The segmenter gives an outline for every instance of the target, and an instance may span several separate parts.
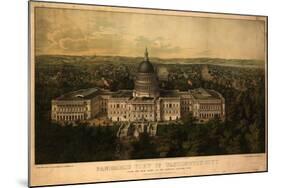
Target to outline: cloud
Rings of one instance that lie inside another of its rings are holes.
[[[71,38],[67,37],[69,38],[63,38],[59,40],[59,44],[60,48],[66,51],[83,51],[88,50],[87,40],[84,39],[86,38],[79,38],[75,39]]]
[[[53,26],[55,22],[51,22],[46,19],[42,22],[38,22],[38,27],[40,28],[36,33],[38,37],[36,37],[37,47],[37,53],[52,52],[50,51],[61,53],[81,52],[100,51],[105,51],[106,49],[110,49],[107,51],[114,51],[114,49],[119,49],[123,39],[125,43],[125,40],[122,33],[123,31],[122,27],[114,27],[108,21],[102,22],[93,22],[85,27],[79,27],[79,25],[66,23],[55,24],[57,27]],[[42,25],[45,25],[46,29],[42,29]]]
[[[182,48],[178,46],[173,46],[171,41],[169,39],[162,37],[149,38],[144,36],[139,36],[135,38],[135,40],[136,46],[143,49],[145,46],[151,49],[152,52],[153,50],[154,55],[164,54],[167,53],[171,54],[179,52],[183,49]]]
[[[36,11],[35,21],[36,33],[36,54],[57,54],[80,55],[88,54],[109,55],[132,56],[140,56],[143,52],[144,48],[148,47],[151,56],[166,58],[175,57],[198,57],[203,56],[227,58],[264,58],[264,21],[258,21],[216,19],[169,16],[161,16],[149,14],[139,14],[103,11],[74,10],[66,9],[57,9],[41,8]]]

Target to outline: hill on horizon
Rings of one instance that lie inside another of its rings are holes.
[[[137,57],[115,56],[95,56],[97,55],[89,56],[80,56],[60,55],[38,55],[35,59],[35,63],[59,64],[63,63],[70,63],[70,64],[79,62],[80,63],[110,63],[125,64],[138,63],[142,61],[144,57]],[[151,62],[157,64],[206,64],[226,66],[250,67],[257,68],[264,68],[265,64],[263,60],[240,59],[230,59],[212,58],[208,58],[204,57],[200,58],[174,58],[164,59],[156,57],[150,57]]]

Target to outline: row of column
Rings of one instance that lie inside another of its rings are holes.
[[[80,120],[84,120],[84,114],[80,114],[78,115],[57,115],[57,118],[55,118],[59,121],[71,121]]]

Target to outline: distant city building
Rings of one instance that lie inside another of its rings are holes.
[[[55,121],[67,122],[91,119],[104,115],[111,121],[132,122],[155,122],[179,120],[190,114],[201,122],[204,122],[216,117],[224,120],[225,116],[225,101],[223,96],[219,93],[213,90],[200,88],[188,91],[170,90],[163,90],[159,88],[158,79],[153,66],[149,60],[148,53],[146,49],[144,60],[139,65],[136,77],[134,90],[121,90],[114,92],[98,88],[94,88],[84,89],[65,94],[52,101],[52,111],[51,118]]]

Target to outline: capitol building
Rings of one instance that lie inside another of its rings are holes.
[[[52,99],[51,118],[53,121],[64,122],[71,122],[75,121],[93,119],[103,115],[109,120],[116,122],[162,122],[179,120],[190,114],[200,122],[205,122],[216,117],[217,117],[224,121],[225,115],[225,99],[221,94],[213,90],[200,88],[186,91],[172,90],[164,90],[159,88],[157,75],[153,64],[150,62],[147,50],[145,52],[144,60],[139,64],[134,86],[134,90],[121,90],[114,92],[108,90],[96,88],[83,89],[65,94],[53,100]]]

